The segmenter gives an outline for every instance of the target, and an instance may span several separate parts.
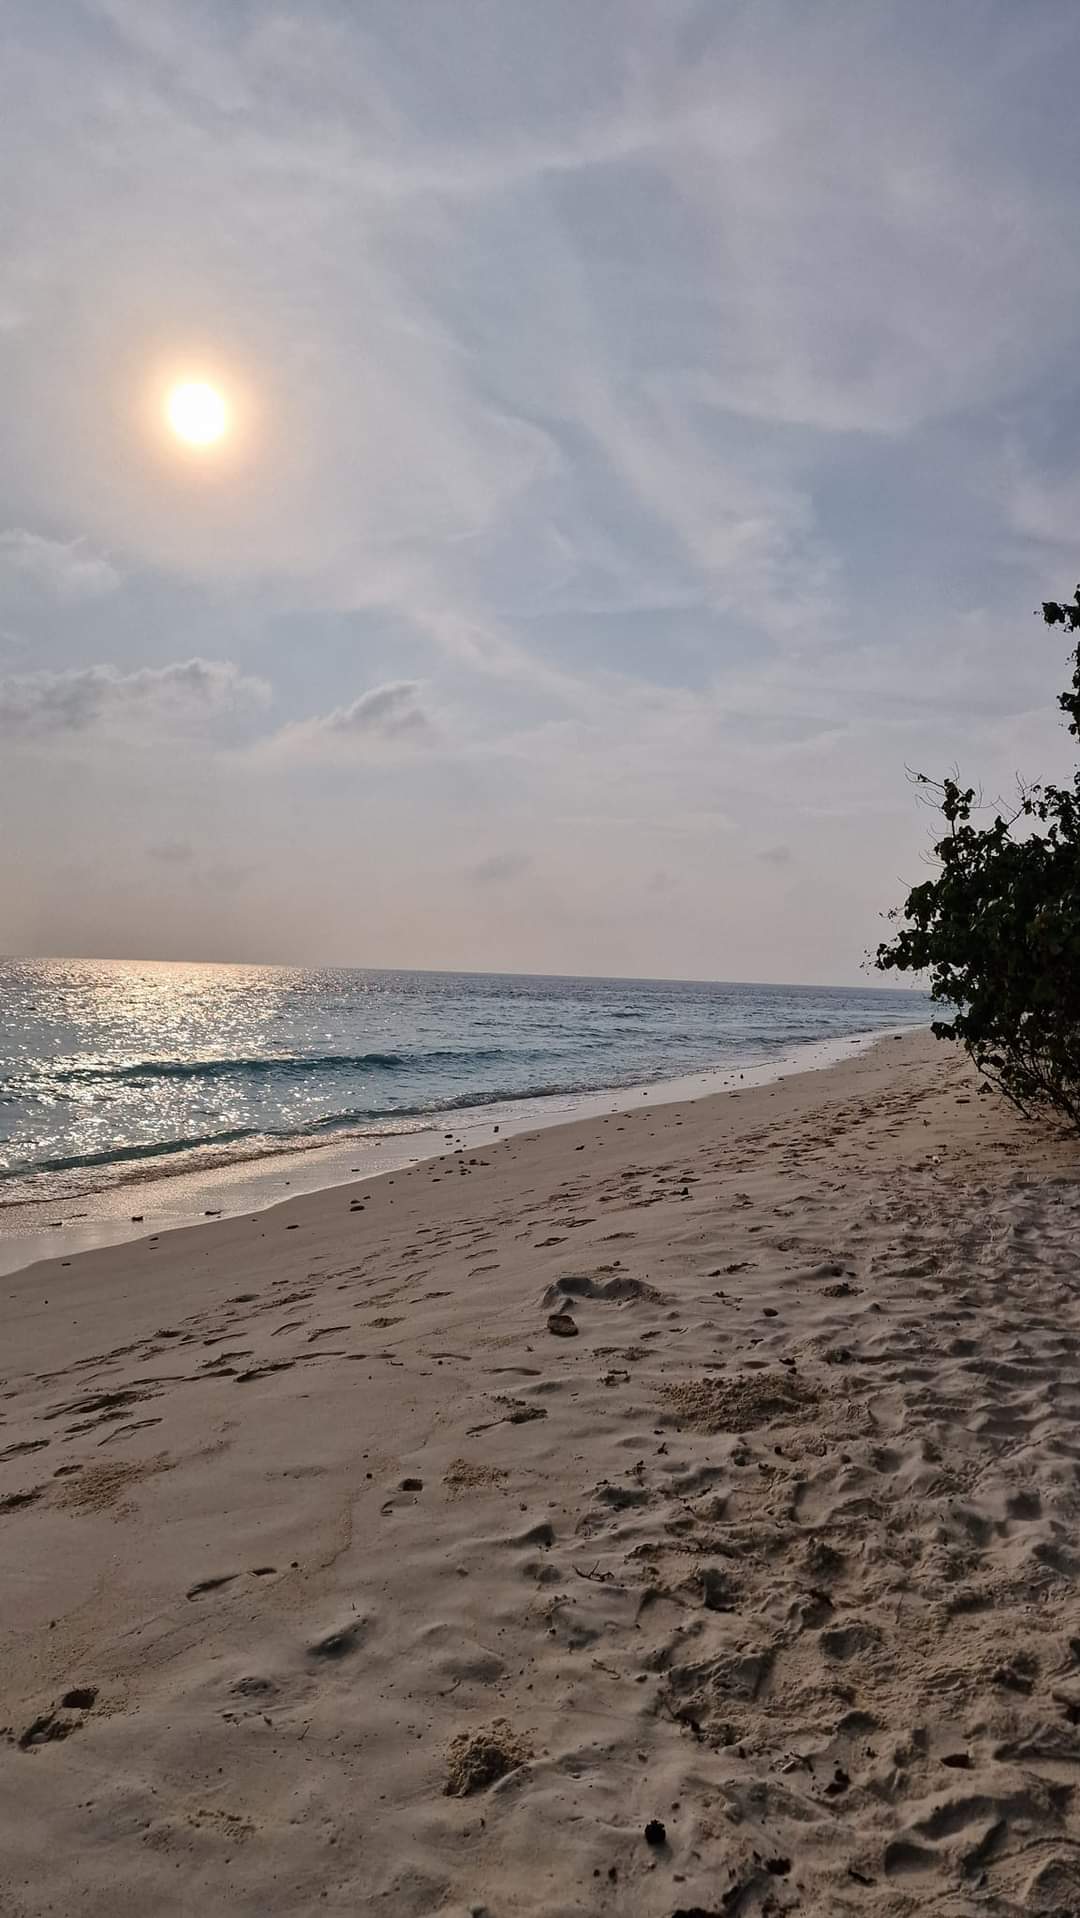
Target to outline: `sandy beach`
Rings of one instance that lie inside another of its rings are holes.
[[[1079,1146],[982,1098],[963,1060],[920,1033],[778,1084],[521,1135],[254,1214],[30,1267],[3,1279],[0,1911],[4,1914],[342,1913],[730,1918],[730,1914],[1060,1914],[1080,1911],[1080,1842],[1073,1803],[1080,1757]]]

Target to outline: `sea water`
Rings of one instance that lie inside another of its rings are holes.
[[[117,1185],[339,1142],[429,1132],[463,1110],[654,1083],[701,1071],[758,1066],[810,1044],[927,1022],[930,1002],[911,990],[337,969],[309,970],[237,965],[21,960],[0,962],[0,1209],[34,1199],[63,1200]]]

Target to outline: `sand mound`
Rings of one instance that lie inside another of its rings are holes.
[[[674,1382],[660,1387],[660,1394],[680,1426],[708,1433],[746,1431],[778,1420],[805,1417],[818,1402],[819,1394],[809,1383],[786,1371],[745,1375],[733,1380],[707,1378]]]
[[[463,1458],[457,1458],[451,1461],[444,1475],[444,1484],[452,1496],[470,1490],[496,1488],[504,1484],[508,1476],[507,1471],[499,1467],[471,1462]]]
[[[527,1742],[516,1734],[505,1719],[499,1719],[487,1728],[460,1734],[453,1740],[448,1752],[448,1777],[444,1792],[449,1796],[466,1796],[489,1787],[510,1772],[528,1761],[532,1754]]]

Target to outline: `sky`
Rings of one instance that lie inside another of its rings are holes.
[[[1026,776],[1067,775],[1073,760],[1055,708],[1067,647],[1031,616],[1080,575],[1080,125],[1066,79],[1080,68],[1076,1],[814,0],[443,0],[7,0],[0,127],[0,952],[853,983],[924,858],[933,824],[904,771],[959,768],[992,799]],[[227,398],[231,431],[199,453],[167,432],[163,399],[188,378],[207,379]]]

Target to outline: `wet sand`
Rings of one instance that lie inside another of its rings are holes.
[[[399,1170],[442,1152],[448,1143],[475,1151],[499,1138],[637,1107],[643,1098],[655,1104],[698,1099],[722,1090],[772,1083],[789,1073],[835,1063],[874,1042],[874,1034],[831,1038],[797,1044],[756,1064],[717,1066],[674,1079],[490,1103],[401,1121],[401,1129],[329,1135],[325,1143],[309,1142],[301,1149],[284,1144],[235,1156],[180,1154],[172,1166],[148,1160],[118,1179],[116,1167],[102,1169],[102,1181],[66,1194],[14,1201],[7,1186],[0,1208],[0,1276],[34,1262],[139,1239],[215,1218],[249,1214],[292,1197]]]

